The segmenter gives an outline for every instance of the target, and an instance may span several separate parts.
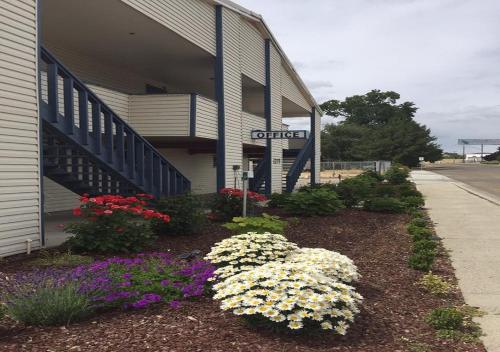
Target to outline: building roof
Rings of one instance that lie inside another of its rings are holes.
[[[320,114],[323,115],[323,112],[305,84],[289,59],[264,20],[263,16],[248,9],[230,0],[210,0],[240,14],[256,24],[264,35],[269,37],[279,52],[289,72],[292,73],[292,77],[296,82],[301,90],[312,103]]]

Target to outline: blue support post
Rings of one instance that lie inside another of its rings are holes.
[[[272,128],[272,120],[271,101],[272,97],[271,95],[272,91],[271,82],[271,43],[270,39],[266,39],[265,44],[265,81],[266,83],[264,95],[264,112],[266,123],[266,130],[270,131]],[[266,140],[265,161],[266,163],[264,164],[265,193],[269,196],[272,192],[272,142],[271,138]]]
[[[59,112],[58,105],[58,69],[57,64],[53,63],[48,64],[47,81],[48,99],[49,115],[49,121],[54,123],[58,121],[58,116]]]
[[[316,180],[316,173],[318,165],[316,165],[316,147],[316,142],[317,144],[316,137],[316,120],[317,116],[315,107],[313,107],[311,114],[311,126],[310,131],[311,135],[310,137],[312,141],[311,162],[311,185],[315,186],[318,182],[318,180]]]
[[[224,87],[224,80],[223,31],[223,5],[216,5],[216,51],[215,74],[215,88],[216,98],[218,105],[218,136],[216,148],[216,177],[217,191],[225,187],[225,174],[226,170],[225,151],[225,110]]]

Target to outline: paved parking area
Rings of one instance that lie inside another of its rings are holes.
[[[469,185],[477,189],[491,194],[499,198],[500,198],[500,165],[466,164],[451,164],[449,165],[436,165],[430,166],[427,170],[446,176]]]

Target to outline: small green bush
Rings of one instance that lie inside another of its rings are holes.
[[[431,271],[422,277],[419,281],[419,285],[429,292],[435,295],[439,296],[443,296],[449,294],[453,286],[441,277],[437,275],[434,275]]]
[[[290,193],[286,192],[282,192],[284,193],[274,193],[269,197],[269,201],[266,205],[270,208],[283,208],[285,205],[290,196]]]
[[[423,271],[425,272],[430,270],[431,269],[435,259],[435,254],[431,252],[418,252],[420,253],[415,253],[410,256],[409,261],[409,266],[414,269],[416,270]]]
[[[374,189],[374,185],[371,178],[367,176],[362,177],[358,177],[350,178],[344,180],[338,184],[336,191],[339,197],[344,203],[348,207],[354,207],[372,196]]]
[[[410,209],[409,212],[408,212],[412,219],[421,218],[426,218],[426,216],[427,216],[425,212],[419,209]]]
[[[155,203],[155,209],[160,212],[169,214],[171,218],[170,222],[166,223],[160,220],[153,220],[153,231],[158,235],[189,235],[198,232],[206,222],[206,217],[202,203],[199,198],[191,194],[186,194],[177,196],[162,198]]]
[[[299,188],[298,191],[299,192],[310,192],[314,190],[321,189],[335,192],[336,190],[337,185],[332,183],[324,183],[322,184],[310,185],[306,185]]]
[[[79,285],[75,283],[67,283],[63,285],[55,287],[41,287],[32,292],[21,295],[11,296],[7,296],[5,299],[8,303],[6,307],[8,315],[15,320],[31,326],[52,326],[67,325],[71,323],[82,319],[88,316],[92,313],[92,303],[89,297],[79,292]]]
[[[290,214],[304,216],[324,216],[333,214],[344,207],[341,200],[339,200],[336,193],[324,188],[319,188],[317,189],[310,189],[309,191],[292,193],[285,206],[285,210]]]
[[[406,208],[404,203],[399,200],[395,198],[389,197],[379,197],[375,198],[369,199],[364,202],[364,209],[370,211],[376,212],[391,213],[404,213]]]
[[[377,184],[374,190],[374,197],[390,197],[397,198],[398,194],[397,187],[391,184],[386,183]]]
[[[464,326],[464,321],[466,317],[465,313],[461,311],[456,308],[450,307],[452,308],[438,308],[433,310],[426,318],[426,322],[431,326],[437,330],[461,330]]]
[[[414,218],[410,221],[409,226],[422,227],[426,227],[429,225],[427,220],[423,218]]]
[[[267,232],[275,234],[284,234],[284,229],[287,223],[279,218],[278,216],[272,216],[264,213],[261,217],[237,217],[233,218],[232,222],[224,224],[224,227],[237,233],[238,234],[242,234],[252,232],[261,233],[265,233]]]
[[[413,183],[412,183],[407,182],[403,184],[398,186],[397,189],[401,197],[418,197],[423,198],[423,197],[422,193],[418,191]]]
[[[375,183],[382,182],[384,179],[384,177],[380,174],[377,172],[373,170],[366,170],[361,174],[356,177],[365,178],[367,178],[373,180],[371,181]]]
[[[422,207],[425,205],[425,201],[422,197],[414,196],[410,196],[408,197],[401,197],[401,201],[405,204],[408,209],[417,209]]]
[[[391,184],[398,185],[404,184],[409,176],[409,168],[406,167],[402,165],[396,165],[398,164],[391,166],[384,175],[386,180]]]
[[[412,247],[413,253],[428,252],[432,252],[435,256],[437,246],[436,242],[431,240],[420,240],[414,242]]]
[[[94,261],[93,257],[73,254],[69,250],[63,253],[55,252],[44,251],[40,251],[40,257],[32,262],[39,267],[48,267],[46,266],[55,267],[68,267],[89,264]]]
[[[412,237],[413,242],[417,242],[423,240],[431,240],[433,236],[433,233],[429,228],[425,228],[412,225],[410,225],[406,228]]]

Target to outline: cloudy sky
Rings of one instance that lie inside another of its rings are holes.
[[[403,100],[413,101],[420,108],[416,119],[430,128],[446,151],[457,151],[462,149],[456,145],[457,138],[500,138],[500,0],[235,0],[240,4],[262,15],[319,103],[332,98],[339,99],[356,94],[363,94],[372,89],[393,90],[400,93]],[[471,152],[480,149],[470,147]]]

